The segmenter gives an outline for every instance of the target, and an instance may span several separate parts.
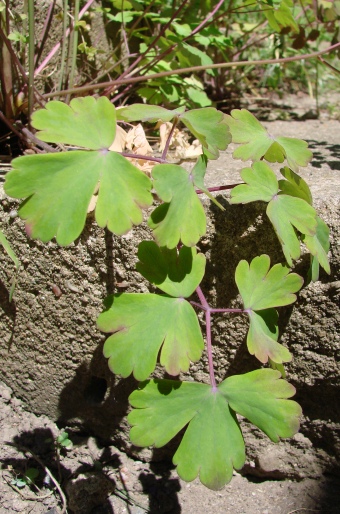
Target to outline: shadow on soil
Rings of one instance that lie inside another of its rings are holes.
[[[310,149],[312,150],[313,154],[313,159],[311,165],[315,168],[321,168],[323,164],[327,164],[333,171],[340,170],[340,145],[336,144],[330,144],[325,141],[306,140]],[[328,153],[327,157],[324,155]]]
[[[62,503],[60,495],[51,482],[46,471],[46,467],[59,482],[68,499],[68,512],[80,514],[114,514],[114,510],[108,498],[111,495],[115,495],[125,502],[125,506],[127,514],[178,514],[182,512],[178,496],[181,487],[178,479],[171,478],[172,465],[165,462],[151,463],[148,471],[141,472],[138,477],[145,495],[149,500],[148,509],[134,501],[127,488],[124,489],[120,483],[112,477],[112,471],[120,468],[122,463],[118,455],[113,452],[109,447],[104,447],[98,459],[94,463],[82,462],[78,457],[78,466],[71,470],[59,460],[55,449],[53,434],[49,429],[39,428],[32,431],[23,433],[7,443],[13,446],[23,455],[19,458],[1,459],[2,469],[7,472],[7,480],[24,475],[28,468],[36,468],[40,472],[35,484],[45,492],[54,490],[55,497]],[[308,492],[309,499],[308,506],[320,514],[339,514],[338,496],[340,481],[339,477],[329,475],[321,479],[322,487],[316,480],[315,487]],[[85,437],[73,433],[69,435],[77,447],[84,443]],[[248,482],[260,484],[267,481],[264,479],[247,476]],[[46,512],[60,512],[53,509]],[[157,449],[154,456],[157,460]],[[198,514],[203,511],[197,510]],[[300,510],[310,510],[305,508]]]
[[[48,429],[38,428],[33,431],[25,432],[13,439],[9,444],[17,449],[24,456],[20,458],[10,458],[2,460],[2,469],[8,469],[12,477],[23,477],[29,468],[33,468],[39,471],[35,484],[40,490],[44,489],[44,494],[46,490],[54,491],[55,496],[64,507],[68,504],[68,512],[74,512],[73,507],[77,505],[75,512],[84,513],[96,512],[94,508],[99,505],[107,510],[102,512],[113,514],[113,510],[107,498],[116,489],[116,482],[103,467],[110,464],[110,469],[117,469],[121,464],[118,456],[110,453],[109,448],[104,448],[99,461],[92,464],[78,462],[79,466],[71,471],[64,465],[59,457],[52,432]],[[67,497],[71,492],[71,502],[69,505],[65,496],[63,501],[61,494],[56,489],[48,473],[53,475],[54,479],[60,484],[61,489]],[[75,443],[79,442],[79,438],[72,433],[71,438]],[[36,488],[31,487],[31,491],[36,493]],[[60,449],[62,455],[66,450]]]
[[[62,456],[66,454],[66,450],[61,449],[57,450],[54,437],[50,429],[38,428],[32,431],[24,432],[7,443],[21,453],[22,457],[1,459],[1,469],[6,472],[6,481],[10,481],[17,477],[23,477],[29,468],[34,468],[40,472],[34,484],[44,493],[54,490],[55,497],[66,506],[57,490],[49,477],[48,470],[59,483],[67,501],[67,508],[69,513],[83,514],[114,514],[114,510],[108,498],[111,495],[115,495],[125,502],[127,514],[146,512],[152,514],[161,514],[165,513],[180,514],[181,510],[177,494],[181,487],[178,479],[169,477],[174,466],[168,463],[160,462],[151,464],[148,471],[141,472],[138,478],[141,484],[144,495],[149,498],[149,508],[141,507],[133,498],[122,480],[118,481],[111,476],[114,470],[119,473],[122,463],[118,454],[114,452],[114,447],[108,447],[104,446],[98,458],[92,462],[88,462],[85,454],[72,458],[73,464],[70,470],[58,456],[58,450]],[[68,430],[69,437],[80,452],[83,445],[86,449],[88,434],[84,435]],[[36,488],[32,487],[30,492],[27,496],[36,492]],[[154,456],[157,460],[157,449]],[[25,493],[30,489],[26,486]],[[74,466],[75,462],[79,465]]]

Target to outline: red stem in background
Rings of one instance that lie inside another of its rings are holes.
[[[171,18],[167,24],[163,27],[161,32],[156,36],[154,40],[150,45],[147,50],[138,57],[120,77],[120,80],[125,78],[139,63],[156,44],[158,40],[162,37],[167,29],[168,29],[172,22],[178,15],[184,7],[188,0],[184,0],[180,6],[175,13],[173,13]]]
[[[157,78],[161,78],[169,76],[196,72],[197,71],[203,71],[209,69],[219,69],[239,67],[254,65],[254,66],[266,64],[283,64],[296,61],[310,59],[326,54],[340,48],[340,42],[328,47],[327,49],[314,52],[286,58],[274,59],[268,59],[249,61],[244,61],[221,63],[216,64],[195,66],[173,70],[162,72],[144,76],[130,77],[91,85],[87,85],[62,91],[49,93],[41,96],[46,99],[61,95],[74,94],[96,90],[114,86],[124,85],[141,82],[146,82]]]
[[[188,40],[198,32],[201,28],[205,26],[209,26],[214,20],[209,23],[208,22],[214,15],[218,10],[224,2],[224,0],[220,0],[213,10],[206,17],[189,35],[185,37],[181,40],[181,44]],[[150,62],[140,69],[140,73],[145,71],[145,72],[152,68],[153,65],[158,63],[162,59],[166,56],[170,54],[178,45],[178,43],[174,43],[173,45],[163,52],[155,57]],[[162,34],[164,31],[162,28]]]
[[[49,30],[52,22],[56,0],[53,0],[50,4],[48,10],[44,23],[41,35],[40,40],[37,46],[37,52],[35,56],[35,65],[36,67],[41,56],[46,40],[47,39]]]
[[[206,17],[192,32],[190,36],[191,37],[201,30],[206,24],[214,15],[219,9],[223,4],[225,0],[220,0],[216,6],[214,8]]]
[[[34,76],[38,75],[46,66],[48,63],[59,49],[61,46],[61,41],[54,46],[54,47],[40,65],[34,72]],[[96,0],[88,0],[88,1],[83,8],[79,13],[78,19],[79,21],[82,17],[88,10],[94,2]],[[69,35],[71,30],[73,30],[73,26],[72,29],[68,28],[66,32],[66,37]]]
[[[113,104],[118,101],[121,97],[124,97],[133,86],[132,84],[131,84],[127,86],[122,91],[110,100]],[[111,90],[106,91],[103,96],[108,96],[112,90],[112,87]]]
[[[162,153],[162,159],[165,160],[167,153],[169,149],[170,143],[175,129],[178,123],[179,119],[177,116],[174,119],[172,127],[166,142],[165,147]]]

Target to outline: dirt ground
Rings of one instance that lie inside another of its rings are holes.
[[[235,473],[232,482],[221,491],[214,492],[204,488],[197,479],[191,483],[186,483],[179,479],[171,463],[146,463],[129,458],[112,445],[105,444],[90,434],[75,432],[64,427],[58,427],[44,415],[39,417],[25,410],[22,401],[14,396],[10,387],[0,382],[0,514],[10,513],[57,514],[110,514],[141,514],[145,513],[158,514],[211,514],[294,514],[310,513],[335,514],[340,513],[340,476],[334,474],[324,475],[320,478],[297,481],[285,480],[264,480]],[[316,151],[314,157],[314,168],[325,168],[329,176],[329,187],[332,188],[332,177],[340,171],[340,122],[335,120],[329,121],[326,109],[322,118],[315,121],[310,133],[310,146],[323,145],[327,154],[327,161]],[[74,447],[69,450],[59,450],[54,443],[62,430],[67,430]],[[300,121],[284,122],[286,135],[301,137],[300,128],[304,124]],[[31,467],[40,472],[33,485],[21,485],[20,480]],[[219,163],[216,163],[210,185],[218,182]],[[317,177],[313,176],[313,186],[317,190]],[[287,133],[288,124],[292,133]]]
[[[2,464],[0,486],[0,513],[43,514],[49,512],[53,514],[69,512],[84,514],[141,514],[145,513],[158,514],[204,514],[208,513],[221,514],[288,514],[310,512],[326,514],[340,513],[340,477],[326,476],[318,480],[308,479],[297,482],[286,480],[282,481],[262,480],[236,473],[231,482],[222,491],[216,492],[208,490],[197,481],[186,483],[179,479],[169,463],[148,464],[131,459],[112,446],[104,446],[95,438],[90,435],[68,432],[74,446],[71,450],[61,451],[59,457],[52,443],[61,430],[45,416],[38,417],[24,409],[20,400],[14,397],[10,388],[0,382],[0,443]],[[40,471],[35,486],[18,488],[12,481],[21,477],[31,467]],[[59,480],[62,486],[55,487]]]

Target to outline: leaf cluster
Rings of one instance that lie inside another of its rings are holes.
[[[301,256],[301,248],[300,241],[304,242],[313,257],[311,268],[313,279],[317,280],[319,263],[328,274],[330,271],[327,256],[329,245],[328,240],[329,232],[327,227],[318,216],[312,205],[312,197],[308,185],[296,172],[301,167],[306,166],[311,159],[312,155],[305,142],[297,139],[282,137],[274,138],[251,113],[243,109],[231,111],[231,116],[227,116],[227,122],[232,135],[232,141],[241,145],[233,153],[234,158],[253,161],[252,166],[242,169],[241,174],[244,183],[235,187],[231,194],[231,204],[248,203],[254,201],[262,201],[268,203],[266,211],[281,244],[287,262],[290,266]],[[288,165],[280,169],[281,174],[285,179],[278,180],[276,174],[266,162],[283,164],[286,159]]]
[[[278,308],[293,303],[304,280],[283,264],[271,266],[268,255],[256,256],[250,263],[241,259],[236,269],[235,278],[243,303],[242,313],[249,317],[248,350],[263,364],[267,363],[275,369],[263,369],[231,377],[216,385],[213,371],[211,349],[208,343],[210,385],[178,380],[147,380],[159,363],[170,376],[177,377],[202,357],[204,339],[194,305],[204,310],[207,316],[206,340],[211,341],[210,317],[213,312],[199,287],[205,274],[206,258],[195,247],[206,231],[206,216],[197,191],[211,195],[204,182],[208,159],[216,159],[231,141],[239,145],[233,157],[254,162],[240,173],[244,183],[232,189],[231,204],[266,201],[268,215],[274,226],[289,265],[300,256],[300,240],[304,243],[313,255],[312,274],[316,276],[319,262],[327,271],[328,229],[313,209],[309,187],[297,173],[299,166],[305,166],[312,157],[304,141],[288,138],[273,138],[247,110],[233,111],[229,117],[211,107],[186,111],[180,107],[172,111],[158,106],[136,104],[116,110],[107,98],[84,97],[72,100],[69,106],[55,100],[33,115],[32,122],[41,140],[68,146],[65,151],[20,157],[13,161],[13,169],[6,178],[5,189],[9,195],[24,200],[18,214],[26,221],[27,233],[46,242],[55,237],[59,244],[66,245],[75,240],[83,230],[90,203],[96,198],[94,217],[99,225],[118,235],[124,234],[143,221],[143,209],[152,207],[154,191],[160,200],[147,220],[155,241],[143,241],[138,248],[137,271],[156,288],[155,293],[123,293],[109,296],[97,322],[98,328],[109,335],[104,345],[104,354],[113,373],[126,377],[132,374],[142,383],[129,399],[134,409],[129,415],[132,442],[138,446],[163,446],[185,427],[183,439],[174,457],[180,476],[187,481],[199,475],[203,484],[217,490],[231,479],[233,468],[240,469],[245,461],[244,441],[237,415],[244,416],[275,441],[293,435],[299,427],[300,406],[290,399],[295,390],[282,377],[283,363],[291,360],[290,352],[278,342]],[[117,133],[117,121],[155,123],[159,121],[184,125],[201,144],[203,152],[191,170],[166,161],[163,156],[147,176],[127,157],[112,149]],[[284,164],[279,181],[267,162]],[[56,442],[61,447],[68,447],[70,442],[66,432]],[[197,291],[201,304],[192,301],[191,296]]]

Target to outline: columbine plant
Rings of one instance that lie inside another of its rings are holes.
[[[30,236],[46,242],[55,237],[59,244],[68,245],[78,237],[84,227],[90,201],[96,196],[95,218],[99,225],[120,236],[142,222],[144,209],[153,203],[152,188],[160,200],[147,222],[155,239],[139,244],[137,270],[161,292],[113,294],[106,299],[104,312],[98,318],[98,329],[111,334],[104,346],[104,354],[113,373],[126,377],[132,373],[141,385],[129,396],[133,409],[127,417],[131,425],[131,442],[138,446],[163,446],[185,427],[185,433],[173,459],[182,478],[191,482],[198,474],[202,483],[212,489],[220,489],[231,479],[233,468],[241,469],[245,461],[245,446],[237,415],[242,415],[268,435],[272,442],[295,434],[299,426],[300,406],[289,398],[294,395],[295,389],[284,378],[284,364],[292,359],[289,350],[278,342],[278,307],[292,304],[303,282],[302,278],[288,269],[300,255],[300,241],[304,243],[311,253],[311,273],[313,280],[318,277],[319,264],[328,272],[328,228],[314,210],[308,186],[297,173],[300,166],[306,166],[312,155],[304,141],[284,137],[272,138],[251,113],[245,110],[234,110],[229,117],[211,107],[187,111],[183,107],[172,111],[160,107],[136,104],[116,110],[106,97],[73,99],[69,105],[53,101],[33,115],[32,122],[41,140],[81,147],[77,150],[19,157],[13,161],[13,169],[7,176],[5,190],[12,197],[26,199],[19,210]],[[287,263],[271,265],[268,255],[257,256],[250,262],[240,260],[234,277],[244,304],[240,309],[211,308],[200,286],[205,272],[206,257],[195,248],[206,231],[206,216],[197,192],[205,193],[220,205],[203,183],[208,159],[216,159],[231,141],[239,144],[233,155],[235,159],[250,160],[254,163],[240,172],[244,183],[232,188],[230,202],[234,204],[262,201],[267,203],[267,213],[281,244]],[[110,150],[116,135],[117,122],[159,122],[173,122],[173,128],[182,123],[202,145],[203,152],[191,172],[166,160],[173,129],[170,133],[161,158],[138,156],[155,163],[150,178],[128,160],[137,156]],[[247,314],[249,318],[248,351],[269,367],[230,377],[218,384],[215,379],[211,335],[211,323],[214,312]],[[189,370],[190,363],[200,359],[204,348],[204,341],[196,310],[204,311],[210,384],[176,380],[149,379],[159,361],[169,375],[176,376]],[[280,181],[267,162],[283,163]],[[199,301],[190,300],[195,291]]]

